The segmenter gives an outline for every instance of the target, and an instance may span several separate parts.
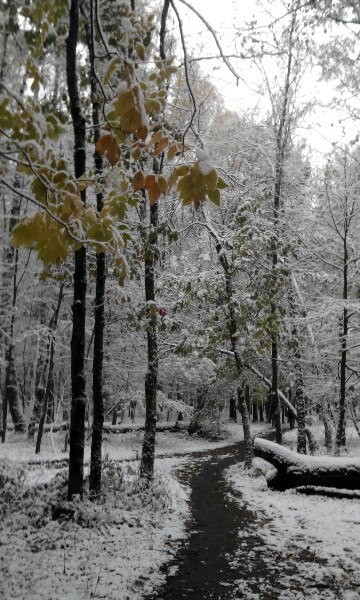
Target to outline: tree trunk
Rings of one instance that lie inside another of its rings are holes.
[[[74,292],[72,312],[73,316],[73,323],[71,345],[71,371],[72,393],[69,441],[69,472],[68,495],[69,500],[77,495],[83,498],[84,468],[85,418],[86,396],[85,365],[85,330],[87,278],[86,267],[86,251],[84,246],[75,251]],[[86,165],[85,136],[85,119],[82,114],[78,89],[78,83],[76,57],[79,25],[79,0],[70,0],[69,31],[67,41],[66,65],[67,71],[67,84],[74,131],[74,165],[75,177],[79,178],[84,174]],[[81,197],[84,204],[86,200],[86,192],[84,188],[81,192]]]
[[[339,409],[335,443],[335,454],[340,456],[340,448],[345,445],[345,422],[346,400],[346,387],[347,365],[347,350],[348,318],[348,312],[346,304],[348,297],[348,259],[347,236],[348,218],[346,218],[345,231],[343,241],[343,299],[344,303],[342,325],[341,353],[340,370],[340,384],[339,405]],[[345,217],[348,217],[347,212]]]
[[[297,452],[301,454],[306,454],[306,425],[305,421],[306,415],[306,401],[304,391],[302,363],[302,357],[300,347],[298,327],[294,323],[291,328],[292,340],[294,350],[295,366],[294,364],[295,376],[295,404],[297,411],[298,432],[297,443]],[[291,319],[295,319],[297,311],[296,310],[294,291],[293,287],[291,286],[288,292],[288,297]]]
[[[321,486],[337,488],[356,489],[360,489],[360,460],[317,456],[315,457],[298,454],[267,440],[256,438],[254,441],[254,454],[259,457],[273,464],[277,471],[268,478],[268,486],[273,489],[282,490],[303,486]]]
[[[57,327],[59,315],[64,293],[64,283],[62,283],[60,287],[57,305],[53,316],[50,322],[50,340],[49,357],[48,364],[49,362],[47,381],[45,392],[43,398],[43,402],[37,437],[35,453],[39,454],[40,452],[45,420],[48,413],[48,408],[50,404],[54,399],[53,386],[54,363],[55,351],[55,335]]]
[[[9,409],[14,426],[16,432],[23,432],[27,429],[18,391],[15,357],[14,335],[15,313],[17,298],[17,290],[18,251],[14,249],[10,240],[12,231],[18,221],[21,205],[21,197],[14,194],[11,207],[8,232],[9,238],[9,244],[4,256],[5,268],[2,279],[3,288],[2,297],[2,304],[11,308],[10,322],[1,324],[6,332],[6,338],[5,360],[6,364],[5,375],[5,385],[2,410],[2,442],[4,443],[6,439],[6,433],[8,409]],[[18,176],[15,176],[14,188],[20,188],[20,181]]]
[[[257,402],[254,402],[253,405],[253,423],[255,423],[257,422],[259,418],[258,414],[259,410],[259,406]]]
[[[145,425],[140,472],[142,478],[147,481],[152,480],[154,471],[155,440],[156,426],[157,388],[158,364],[157,318],[155,288],[155,269],[157,253],[158,233],[158,204],[150,204],[150,231],[146,240],[145,255],[145,292],[147,327],[147,347],[148,365],[145,380],[145,404],[146,410]]]
[[[277,340],[274,339],[272,343],[271,365],[272,367],[271,389],[270,408],[270,417],[274,422],[276,433],[276,441],[278,444],[282,444],[282,437],[281,414],[281,405],[280,398],[278,392],[278,345]]]
[[[249,414],[243,389],[244,385],[244,366],[238,346],[238,329],[234,302],[233,275],[227,257],[222,244],[217,234],[208,221],[204,212],[203,213],[209,232],[215,241],[215,245],[219,260],[224,272],[228,315],[227,316],[227,325],[229,332],[231,350],[234,357],[239,383],[237,387],[238,404],[238,408],[241,415],[244,435],[245,459],[245,468],[251,468],[252,464],[253,449],[252,445]]]
[[[96,284],[94,320],[93,383],[93,414],[90,471],[89,488],[90,495],[95,498],[101,493],[102,467],[102,443],[104,418],[103,371],[104,343],[105,317],[106,256],[104,251],[96,254]],[[90,62],[90,76],[92,111],[92,118],[94,130],[94,140],[95,148],[100,136],[100,118],[99,87],[97,81],[95,69],[95,21],[93,11],[93,4],[91,1],[89,18],[86,18],[86,33]],[[103,158],[95,149],[94,159],[95,163],[95,174],[99,179],[103,173]],[[96,196],[98,214],[103,208],[103,194],[99,191]]]

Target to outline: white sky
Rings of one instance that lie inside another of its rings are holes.
[[[274,0],[270,3],[264,2],[265,5],[271,4],[271,13],[261,15],[256,0],[248,0],[240,3],[233,0],[222,0],[220,4],[206,0],[190,0],[190,4],[204,17],[217,33],[220,42],[225,53],[234,54],[239,43],[239,37],[235,28],[242,28],[246,21],[257,19],[264,25],[287,13],[281,0]],[[260,80],[257,72],[248,60],[231,60],[232,65],[247,84],[240,82],[237,87],[234,78],[224,64],[219,61],[208,61],[204,60],[200,63],[202,69],[214,83],[223,97],[225,106],[234,111],[250,110],[259,105],[259,110],[270,111],[269,99],[265,94],[262,99],[257,90]],[[299,129],[299,136],[304,137],[317,154],[330,152],[333,144],[342,144],[354,137],[354,123],[338,121],[344,117],[340,112],[323,108],[318,108],[305,118],[304,129]],[[193,53],[199,57],[219,54],[210,33],[206,31],[205,25],[179,1],[176,5],[182,17],[187,43],[197,50]],[[316,98],[325,103],[330,100],[336,89],[331,83],[318,83],[318,75],[314,71],[306,75],[299,96],[299,102],[305,102]]]

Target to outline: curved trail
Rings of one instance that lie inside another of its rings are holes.
[[[236,600],[244,598],[255,600],[276,600],[284,590],[300,592],[296,564],[282,560],[280,565],[277,556],[270,557],[261,537],[255,533],[261,525],[261,516],[254,514],[241,500],[240,494],[236,494],[231,486],[224,478],[224,469],[245,459],[243,442],[235,445],[210,451],[194,457],[194,462],[178,472],[179,479],[191,487],[191,521],[188,526],[191,535],[181,546],[172,562],[166,567],[167,577],[165,584],[157,593],[150,596],[147,600]],[[280,597],[289,598],[300,598],[304,596],[286,596]]]

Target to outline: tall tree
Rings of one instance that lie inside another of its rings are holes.
[[[70,426],[69,471],[68,498],[72,499],[76,495],[83,496],[84,474],[83,468],[84,456],[85,428],[86,387],[85,374],[85,326],[87,275],[86,270],[86,248],[82,245],[75,253],[73,312],[73,324],[71,344],[71,362],[72,396]],[[86,151],[85,147],[86,135],[86,122],[82,112],[78,83],[77,51],[79,32],[79,0],[71,0],[69,14],[69,28],[66,49],[66,61],[67,83],[74,134],[74,171],[76,180],[84,175],[86,167]],[[81,199],[84,205],[86,201],[86,192],[84,188],[81,192]]]

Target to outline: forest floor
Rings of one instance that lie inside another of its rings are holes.
[[[306,497],[293,491],[284,493],[268,491],[264,477],[268,464],[256,458],[252,473],[255,477],[245,474],[241,462],[244,457],[243,443],[226,448],[209,451],[206,456],[199,457],[190,468],[180,470],[179,479],[191,486],[191,518],[188,524],[189,535],[174,558],[167,566],[167,580],[157,593],[149,596],[147,600],[238,600],[243,598],[257,600],[304,600],[310,597],[316,600],[355,600],[360,598],[360,522],[358,516],[359,500]]]
[[[241,598],[263,600],[302,600],[310,596],[315,600],[354,600],[360,598],[360,533],[359,500],[337,499],[301,495],[291,491],[281,493],[267,490],[264,474],[270,465],[257,458],[252,472],[244,472],[242,463],[241,424],[229,426],[228,437],[220,442],[208,442],[183,432],[157,434],[157,472],[153,492],[147,495],[138,485],[137,470],[142,433],[108,434],[105,444],[107,467],[105,472],[106,496],[102,505],[96,507],[88,502],[78,506],[73,519],[54,519],[54,500],[65,480],[67,469],[55,467],[64,463],[63,434],[47,435],[38,465],[29,465],[33,460],[33,445],[21,436],[9,435],[8,443],[0,447],[0,480],[5,481],[0,494],[0,515],[2,522],[0,537],[0,598],[6,600],[78,600],[94,598],[110,600],[139,600],[144,598],[172,600],[236,600]],[[358,438],[349,436],[349,453],[359,455]],[[286,442],[292,446],[293,431]],[[261,427],[257,426],[253,433],[260,433]]]

